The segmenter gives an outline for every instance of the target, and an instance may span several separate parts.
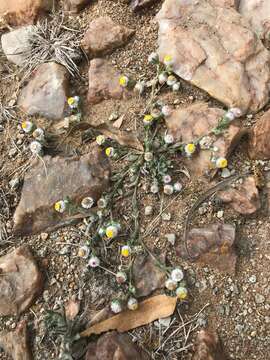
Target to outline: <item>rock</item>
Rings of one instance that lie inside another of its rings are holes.
[[[264,296],[260,294],[256,294],[255,296],[255,300],[256,304],[263,304],[265,302],[265,298]]]
[[[170,134],[174,136],[175,141],[181,141],[185,143],[191,142],[206,134],[217,125],[221,117],[226,113],[222,110],[217,108],[211,108],[205,103],[195,103],[186,107],[177,109],[172,111],[170,116],[166,117],[166,125]],[[240,139],[243,134],[241,130],[239,121],[235,120],[224,133],[218,136],[211,136],[211,141],[212,147],[216,147],[218,151],[214,153],[216,157],[228,157]],[[189,169],[193,176],[197,176],[199,177],[209,172],[209,170],[213,168],[213,163],[211,162],[212,154],[212,150],[201,150],[190,159],[185,159],[185,164]]]
[[[30,41],[34,28],[31,24],[30,26],[25,26],[3,34],[1,38],[1,42],[2,48],[8,60],[16,64],[17,65],[21,66],[23,65],[27,55],[31,50],[31,45]]]
[[[41,292],[43,281],[42,276],[30,251],[30,249],[26,246],[22,246],[0,258],[0,316],[13,315],[18,315],[29,308],[32,304],[37,295]]]
[[[212,333],[208,331],[204,330],[200,330],[197,336],[195,352],[192,358],[192,360],[224,360],[228,359],[223,350],[222,345],[218,336],[216,333]]]
[[[252,176],[247,176],[241,184],[236,184],[236,188],[231,186],[223,191],[219,191],[216,195],[218,199],[226,203],[229,203],[232,208],[239,213],[244,215],[248,215],[252,214],[257,211],[260,207],[260,201],[259,194],[258,190],[256,186],[256,179]]]
[[[239,3],[240,0],[210,0],[211,3],[216,6],[225,7],[231,8],[238,9]]]
[[[168,242],[172,245],[174,246],[175,244],[176,238],[176,234],[172,233],[167,233],[169,234],[165,234],[165,237]]]
[[[126,334],[120,334],[114,331],[105,334],[100,337],[96,342],[92,342],[89,344],[87,353],[84,360],[146,360],[150,359],[148,355],[144,352],[135,344],[131,341],[130,337]]]
[[[136,296],[141,297],[150,295],[153,291],[162,287],[163,287],[166,279],[166,274],[160,268],[154,259],[150,255],[148,256],[142,255],[138,255],[134,261],[132,269],[134,285],[136,288]]]
[[[32,360],[33,358],[30,349],[28,345],[27,328],[25,321],[21,321],[18,325],[15,331],[11,332],[4,331],[0,332],[0,347],[10,356],[15,360]]]
[[[42,232],[49,232],[68,224],[78,216],[78,211],[74,210],[72,214],[67,211],[63,213],[57,213],[54,209],[54,205],[57,201],[69,198],[73,205],[80,206],[82,199],[90,195],[96,202],[107,187],[109,182],[110,169],[109,162],[102,151],[94,147],[89,153],[80,157],[75,156],[70,158],[55,157],[45,156],[42,161],[37,159],[32,168],[26,173],[23,186],[21,198],[14,215],[14,229],[15,233],[24,235]]]
[[[136,11],[151,5],[152,4],[156,2],[156,0],[131,0],[130,3],[130,5],[133,11]]]
[[[53,0],[0,0],[0,18],[2,17],[5,21],[11,25],[17,25],[32,24],[39,16],[52,9],[53,5]]]
[[[255,33],[259,35],[259,37],[266,40],[269,39],[270,31],[270,4],[269,0],[240,0],[240,2],[238,10],[243,17],[247,19],[250,23]]]
[[[63,5],[64,6],[64,10],[75,14],[82,10],[85,7],[92,2],[90,1],[92,0],[66,0]]]
[[[208,0],[165,0],[161,10],[156,17],[159,23],[158,52],[161,60],[167,55],[172,56],[173,62],[172,67],[174,72],[183,79],[204,90],[212,96],[230,107],[238,107],[244,112],[248,110],[257,111],[263,107],[269,100],[270,77],[269,64],[270,54],[256,35],[251,29],[248,22],[238,12],[231,8],[225,8],[213,5]]]
[[[100,18],[93,20],[90,24],[88,29],[85,34],[81,44],[85,52],[91,57],[95,57],[110,53],[114,50],[124,45],[130,38],[136,32],[126,27],[115,23],[108,17],[100,17]]]
[[[131,93],[125,88],[121,87],[119,83],[119,79],[121,75],[115,69],[108,61],[100,59],[94,59],[90,62],[89,75],[89,79],[88,102],[91,104],[96,104],[100,102],[105,99],[125,99],[131,96]]]
[[[67,70],[63,66],[56,63],[51,62],[49,63],[45,63],[39,66],[36,70],[33,77],[29,82],[22,90],[18,100],[19,107],[28,115],[35,115],[37,114],[53,120],[61,119],[64,116],[66,107],[68,92],[68,83],[69,75]]]
[[[212,224],[207,227],[201,228],[195,228],[189,231],[186,244],[181,245],[177,250],[178,255],[187,260],[192,260],[197,262],[202,265],[207,265],[216,268],[222,272],[225,272],[235,274],[236,256],[233,245],[235,241],[235,226],[228,224]]]
[[[270,143],[268,135],[270,131],[270,110],[268,110],[256,123],[251,130],[249,134],[249,144],[248,148],[250,159],[257,159],[266,160],[270,159]]]

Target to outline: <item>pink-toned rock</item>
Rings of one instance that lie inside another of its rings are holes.
[[[29,347],[29,343],[28,339],[26,321],[21,321],[17,326],[16,331],[10,332],[4,331],[0,332],[0,346],[8,355],[12,357],[13,360],[31,360],[33,359],[31,351]]]
[[[235,226],[228,224],[212,224],[207,227],[201,228],[195,228],[189,231],[186,244],[182,244],[177,250],[178,255],[187,260],[195,261],[203,265],[207,265],[216,268],[222,272],[225,272],[235,274],[236,256],[234,249],[235,235]]]
[[[216,108],[211,108],[205,103],[196,103],[186,107],[177,109],[171,112],[170,116],[166,118],[166,125],[169,131],[169,133],[173,135],[175,141],[180,141],[185,143],[189,143],[196,140],[206,134],[212,129],[218,125],[219,120],[223,117],[225,113],[222,109]],[[219,150],[215,154],[216,157],[223,157],[227,158],[230,154],[242,135],[239,121],[234,121],[223,134],[217,136],[213,135],[210,136],[212,146],[217,148]],[[191,158],[193,159],[186,159],[185,163],[193,175],[198,177],[209,172],[209,170],[213,168],[213,164],[211,161],[212,155],[212,151],[208,150],[201,150]]]
[[[239,213],[244,215],[248,215],[252,214],[257,211],[260,207],[260,201],[259,194],[258,190],[256,186],[256,179],[252,176],[250,176],[246,178],[245,177],[242,183],[236,183],[234,187],[230,186],[228,189],[218,192],[216,196],[225,203],[229,203],[232,208]]]
[[[42,290],[43,282],[42,276],[32,255],[29,248],[26,246],[22,246],[0,258],[0,316],[13,315],[17,315],[28,309],[32,304],[34,300],[41,291]]]
[[[270,127],[270,110],[268,110],[256,123],[251,130],[249,136],[249,155],[251,159],[255,159],[268,160],[270,159],[270,143],[269,139]]]
[[[239,11],[241,15],[249,21],[254,31],[263,39],[269,40],[270,32],[270,4],[269,0],[240,0]]]
[[[69,198],[71,203],[79,208],[83,198],[91,196],[96,202],[109,185],[110,167],[109,162],[102,151],[94,146],[89,153],[80,157],[77,156],[69,158],[55,157],[45,156],[42,161],[37,159],[32,168],[26,173],[20,201],[16,209],[14,216],[14,230],[16,234],[25,235],[42,232],[49,232],[74,222],[80,211],[73,210],[72,214],[68,211],[61,213],[57,213],[54,209],[54,205],[57,201]]]
[[[221,342],[217,334],[206,330],[200,330],[197,336],[196,343],[195,352],[192,358],[192,360],[226,360],[228,359],[224,352]]]
[[[90,24],[88,29],[85,34],[81,44],[85,52],[91,57],[95,57],[109,53],[118,48],[124,45],[130,38],[134,34],[134,30],[133,30],[121,25],[119,25],[114,22],[108,17],[100,17],[100,18],[93,20]]]
[[[79,12],[80,11],[84,8],[91,3],[91,0],[65,0],[64,5],[63,3],[64,9],[64,10],[74,14]]]
[[[0,18],[4,18],[5,21],[11,25],[17,25],[30,24],[34,23],[39,16],[52,9],[53,4],[53,0],[0,0]]]
[[[174,72],[183,79],[204,90],[212,96],[230,107],[238,107],[244,112],[248,110],[257,111],[263,107],[269,100],[270,80],[270,72],[269,67],[270,55],[256,34],[252,31],[247,20],[242,17],[235,9],[215,6],[206,0],[165,0],[161,10],[156,17],[159,23],[158,51],[161,60],[167,55],[172,56],[173,62],[172,67]]]
[[[94,59],[90,62],[89,75],[89,79],[88,102],[91,104],[95,104],[99,103],[103,100],[110,99],[125,99],[131,96],[131,92],[130,92],[125,88],[121,87],[119,83],[119,79],[121,75],[108,61],[101,59]]]
[[[114,331],[103,335],[95,342],[90,343],[88,349],[85,360],[146,360],[150,359],[148,355],[144,352],[135,344],[131,341],[130,337],[126,334],[120,334]]]
[[[232,8],[237,9],[239,5],[239,0],[210,0],[211,3],[216,6]]]
[[[22,90],[18,100],[19,107],[28,115],[35,115],[37,114],[45,117],[49,119],[56,120],[60,119],[64,116],[67,105],[69,78],[68,72],[63,66],[53,62],[48,63],[44,63],[37,68],[32,78],[26,86]]]

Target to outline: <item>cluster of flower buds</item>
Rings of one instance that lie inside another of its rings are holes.
[[[172,271],[169,278],[166,280],[165,285],[166,288],[171,291],[175,291],[176,292],[176,296],[181,300],[185,300],[187,298],[188,294],[188,292],[186,288],[183,283],[184,275],[183,271],[179,268],[176,268],[172,270]]]

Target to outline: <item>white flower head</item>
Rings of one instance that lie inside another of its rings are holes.
[[[180,182],[176,182],[173,186],[175,192],[180,192],[182,190],[183,186]]]
[[[95,268],[99,266],[100,265],[100,261],[98,257],[93,255],[92,255],[89,260],[88,265],[93,268]]]
[[[30,133],[34,130],[35,126],[31,121],[26,121],[28,120],[24,121],[23,121],[21,125],[22,129],[25,133]]]
[[[126,282],[127,280],[127,276],[125,272],[121,271],[120,271],[116,273],[116,279],[117,283],[122,284]]]
[[[152,161],[154,157],[154,156],[152,152],[145,152],[144,157],[145,161],[148,162]]]
[[[165,65],[169,67],[169,66],[173,65],[173,57],[170,55],[165,55],[163,61]]]
[[[173,280],[170,278],[166,280],[165,285],[166,288],[171,291],[175,290],[177,287],[177,282]]]
[[[241,117],[243,114],[242,110],[238,108],[231,108],[230,107],[229,112],[233,113],[236,118]]]
[[[106,139],[104,135],[98,135],[96,138],[96,140],[97,144],[101,146],[102,145],[105,143]]]
[[[170,144],[174,143],[174,139],[173,135],[169,134],[166,134],[164,137],[164,141],[166,144]]]
[[[104,198],[100,198],[97,203],[98,208],[103,209],[105,209],[107,207],[108,203],[108,201]]]
[[[185,300],[187,298],[188,294],[188,292],[186,288],[181,286],[180,288],[179,286],[176,290],[176,293],[177,297],[181,300]]]
[[[36,128],[33,132],[32,134],[35,139],[39,141],[44,141],[45,137],[45,131],[41,128]]]
[[[163,115],[165,116],[163,117],[169,117],[171,115],[172,111],[171,107],[168,105],[164,105],[161,110]]]
[[[165,184],[169,184],[172,180],[171,176],[167,174],[168,175],[164,175],[163,178],[163,183]]]
[[[165,184],[163,190],[164,194],[168,195],[172,195],[174,191],[174,189],[172,185],[168,184]]]
[[[177,83],[177,80],[175,76],[174,75],[170,75],[167,80],[167,84],[168,86],[172,86]]]
[[[120,313],[123,309],[122,310],[122,305],[120,301],[116,299],[114,300],[112,300],[111,303],[110,307],[112,312],[116,314]]]
[[[68,206],[68,202],[65,200],[61,200],[57,201],[54,205],[55,212],[56,211],[60,213],[64,213],[67,210]]]
[[[128,87],[130,81],[128,77],[126,76],[121,76],[119,79],[119,84],[120,86],[125,88]]]
[[[94,203],[94,199],[91,197],[85,197],[81,202],[81,204],[82,208],[87,209],[89,209],[93,207]]]
[[[163,72],[159,74],[158,79],[159,83],[162,85],[166,83],[168,78],[168,76],[166,72]]]
[[[179,268],[175,268],[171,273],[171,278],[173,281],[180,282],[182,279],[183,281],[184,276],[183,271]]]
[[[83,246],[81,246],[78,251],[78,256],[84,258],[84,259],[88,258],[90,251],[89,247],[85,245]]]
[[[228,163],[227,159],[223,157],[218,157],[220,158],[216,159],[215,163],[217,168],[223,169],[227,167]]]
[[[232,121],[236,118],[235,117],[234,113],[229,110],[229,111],[226,112],[225,115],[224,115],[227,120]]]
[[[175,92],[179,91],[180,87],[180,82],[176,82],[176,83],[172,85],[172,90]]]
[[[142,95],[145,89],[145,82],[143,81],[138,81],[135,86],[134,89],[134,91],[141,95],[141,93]]]
[[[106,228],[106,235],[108,239],[115,239],[113,238],[117,237],[119,230],[118,226],[115,224],[111,225]]]
[[[137,310],[139,305],[137,299],[132,297],[133,298],[129,298],[127,305],[128,309],[133,311]]]
[[[75,96],[73,97],[69,97],[67,101],[69,106],[72,109],[74,109],[78,108],[80,100],[80,97],[79,96]]]
[[[159,62],[159,57],[157,53],[156,52],[152,52],[149,56],[148,58],[148,62],[154,64]]]
[[[43,148],[41,143],[37,141],[32,141],[29,146],[30,150],[33,153],[31,154],[37,155],[41,155],[43,151]]]
[[[157,183],[154,183],[152,184],[150,189],[151,193],[156,194],[159,192],[159,188]]]

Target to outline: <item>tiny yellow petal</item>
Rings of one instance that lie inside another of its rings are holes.
[[[172,56],[170,55],[166,55],[164,58],[164,63],[168,63],[172,61]]]
[[[68,97],[68,103],[69,105],[73,105],[75,102],[75,101],[74,97],[70,97],[69,99]]]
[[[190,154],[194,153],[196,149],[196,148],[195,144],[191,143],[187,144],[185,147],[185,151]]]
[[[228,162],[226,158],[219,158],[218,160],[217,158],[216,165],[218,168],[226,168],[228,164]]]
[[[123,246],[121,250],[121,255],[124,257],[128,257],[130,254],[130,250],[129,246]]]

